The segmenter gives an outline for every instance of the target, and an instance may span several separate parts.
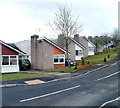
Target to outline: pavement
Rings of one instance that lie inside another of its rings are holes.
[[[62,79],[66,79],[71,78],[75,76],[78,76],[86,74],[99,70],[103,68],[105,68],[114,63],[115,63],[115,62],[117,58],[115,58],[115,59],[105,64],[101,64],[92,66],[89,67],[84,69],[78,70],[75,72],[68,73],[58,72],[47,72],[34,70],[32,71],[22,71],[20,72],[26,73],[41,74],[48,74],[58,76],[56,77],[46,77],[38,78],[26,79],[22,80],[8,81],[4,81],[0,82],[1,86],[0,84],[0,87],[11,87],[23,85],[27,85],[28,83],[25,82],[31,82],[35,81],[34,82],[33,84],[39,84],[39,80],[41,83],[42,81],[46,83],[56,81],[58,81]],[[36,80],[36,83],[35,82]]]
[[[68,77],[70,77],[71,73],[67,73],[57,72],[48,72],[38,71],[32,70],[34,71],[21,71],[19,72],[25,73],[40,74],[44,74],[55,75],[55,77],[45,77],[37,78],[25,79],[10,81],[4,81],[0,82],[1,86],[0,84],[0,87],[10,87],[23,85],[27,85],[27,83],[25,82],[32,81],[30,82],[36,81],[36,84],[40,84],[38,82],[38,80],[42,82],[42,81],[47,82],[56,81],[61,78]],[[35,84],[34,82],[33,84]]]

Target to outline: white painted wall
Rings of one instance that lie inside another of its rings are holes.
[[[79,45],[75,44],[75,50],[82,50],[82,55],[79,55],[75,57],[76,59],[77,60],[81,60],[81,57],[83,57],[83,49],[78,46]]]
[[[91,42],[88,42],[88,55],[94,55],[94,50],[93,51],[89,51],[89,47],[92,47],[94,49],[94,47]]]
[[[18,55],[17,58],[17,65],[2,65],[2,55],[1,57],[1,73],[5,73],[14,72],[19,72],[19,68],[18,59]],[[4,56],[5,56],[5,55],[4,54]]]
[[[2,66],[2,73],[17,72],[19,72],[19,65],[12,65],[14,66],[11,65],[9,66]]]

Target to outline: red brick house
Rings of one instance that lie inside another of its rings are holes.
[[[0,40],[0,73],[16,72],[18,72],[19,71],[19,67],[18,60],[19,55],[25,55],[25,53],[21,51],[15,46],[13,45],[15,44],[8,44]]]
[[[60,47],[56,44],[50,40],[45,37],[41,38],[40,39],[38,35],[34,35],[32,36],[31,37],[31,59],[32,69],[38,69],[42,70],[46,69],[59,68],[65,67],[65,55],[66,51],[62,48]]]

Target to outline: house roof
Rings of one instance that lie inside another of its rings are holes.
[[[99,40],[99,44],[104,45],[102,46],[106,45],[104,41],[101,39]]]
[[[20,50],[15,44],[11,43],[6,43],[1,40],[0,39],[0,43],[13,50],[24,55],[26,54],[26,53]]]
[[[72,38],[70,38],[73,42],[83,49],[87,49],[86,48],[74,39]]]
[[[56,47],[66,53],[67,51],[58,45],[54,42],[45,37],[41,37],[37,40],[42,39],[46,41],[52,45]]]
[[[89,42],[90,42],[95,48],[96,46],[94,43],[84,36],[82,37],[87,40]]]

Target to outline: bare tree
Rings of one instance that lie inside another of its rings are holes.
[[[58,5],[58,10],[55,14],[55,18],[53,23],[51,25],[49,22],[49,26],[56,32],[57,30],[59,34],[63,34],[59,36],[64,36],[62,37],[63,39],[63,43],[64,41],[66,52],[67,50],[67,56],[66,54],[68,61],[69,59],[69,48],[70,40],[69,38],[73,35],[80,32],[82,29],[82,25],[78,23],[78,18],[80,17],[76,17],[76,19],[72,13],[72,9],[70,8],[66,5],[62,6],[63,5]]]
[[[112,39],[116,46],[119,44],[120,40],[120,31],[119,33],[118,29],[114,29],[113,33],[112,34]]]

